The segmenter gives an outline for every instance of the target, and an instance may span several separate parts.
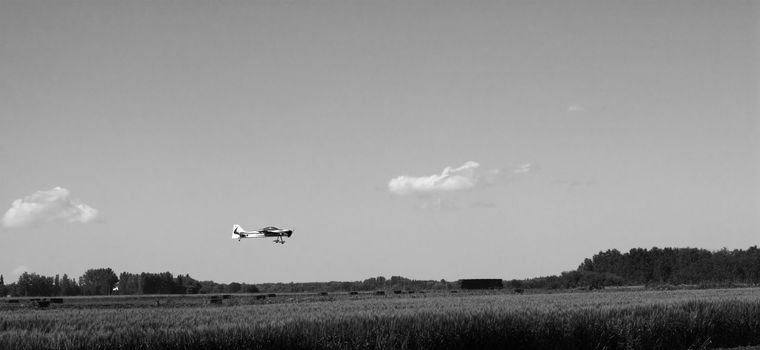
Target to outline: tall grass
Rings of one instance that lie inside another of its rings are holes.
[[[398,298],[212,307],[164,308],[19,310],[0,313],[0,349],[215,349],[238,348],[274,349],[469,349],[473,348],[494,349],[676,349],[741,346],[760,343],[760,291],[755,289],[736,290],[530,295],[441,296],[428,298]]]

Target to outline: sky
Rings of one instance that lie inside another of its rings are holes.
[[[79,277],[89,268],[111,267],[115,272],[171,272],[205,280],[252,283],[360,280],[376,276],[403,276],[414,279],[523,278],[551,275],[576,268],[586,258],[606,249],[681,247],[744,249],[757,244],[760,231],[760,6],[754,1],[283,1],[10,1],[0,1],[0,275],[13,282],[21,272]],[[272,225],[296,230],[283,246],[267,239],[231,240],[233,223],[250,230]]]

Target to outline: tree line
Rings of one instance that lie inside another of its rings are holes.
[[[187,274],[174,276],[171,272],[155,273],[135,273],[123,272],[117,276],[111,268],[88,269],[79,279],[70,279],[67,275],[50,277],[32,273],[23,273],[16,282],[8,285],[4,284],[2,275],[0,275],[0,296],[59,296],[104,295],[197,294],[230,293],[289,293],[312,292],[338,292],[388,290],[421,290],[454,289],[459,287],[458,282],[426,280],[414,280],[399,276],[387,278],[380,276],[357,281],[266,283],[256,285],[236,282],[226,284],[209,281],[198,281]]]
[[[760,250],[755,245],[745,250],[729,250],[725,248],[717,251],[695,248],[634,248],[624,254],[615,249],[601,251],[590,258],[585,259],[576,270],[563,272],[559,275],[508,281],[507,286],[513,288],[533,288],[550,289],[573,288],[603,288],[607,286],[636,285],[664,286],[693,285],[709,287],[714,286],[747,285],[760,284]]]
[[[126,295],[149,294],[196,294],[219,293],[253,293],[258,292],[257,286],[235,282],[227,284],[217,283],[211,281],[198,281],[187,275],[173,275],[169,272],[159,273],[145,273],[135,274],[124,272],[117,276],[113,270],[109,268],[88,269],[82,276],[77,279],[70,278],[65,274],[61,278],[58,274],[52,277],[26,272],[20,275],[17,282],[6,284],[2,275],[0,275],[0,296],[12,296],[16,297],[35,296],[57,296],[110,295],[117,294]]]
[[[118,281],[118,293],[124,295],[157,294],[198,294],[221,293],[256,293],[260,291],[255,285],[235,282],[227,284],[222,284],[211,281],[198,281],[188,275],[190,274],[173,276],[170,272],[158,273],[144,273],[136,274],[124,272],[120,274]]]
[[[88,295],[102,295],[109,294],[115,281],[116,277],[112,270],[108,269],[91,269],[78,279],[72,279],[66,273],[61,278],[58,274],[53,277],[25,272],[20,275],[17,282],[11,283],[6,285],[2,275],[0,275],[0,296],[65,296]]]
[[[340,292],[386,290],[425,290],[454,289],[459,287],[457,282],[452,282],[441,279],[440,281],[430,280],[416,280],[410,279],[400,276],[393,276],[386,278],[382,276],[378,276],[359,281],[346,281],[283,283],[265,283],[257,284],[261,292],[268,293],[288,293],[311,292]]]
[[[614,249],[598,253],[591,258],[586,260],[579,266],[578,270],[619,275],[628,284],[649,284],[653,283],[674,284],[695,284],[706,283],[725,284],[729,283],[752,284],[760,283],[760,250],[755,245],[745,250],[738,249],[734,250],[723,249],[713,252],[704,249],[690,248],[655,248],[649,249],[635,248],[624,254]]]
[[[696,248],[634,248],[625,253],[613,249],[600,252],[582,262],[576,270],[563,272],[558,275],[516,280],[505,281],[506,288],[523,289],[542,289],[603,288],[607,286],[638,285],[676,285],[726,286],[733,284],[760,284],[760,249],[753,245],[746,250],[729,250],[725,248],[715,252]],[[397,276],[387,279],[382,276],[374,277],[359,281],[306,282],[246,284],[234,282],[227,284],[195,280],[187,274],[174,276],[171,272],[139,274],[124,272],[117,276],[111,268],[88,269],[78,280],[67,275],[50,277],[26,272],[20,275],[17,282],[6,284],[0,274],[0,296],[61,296],[121,294],[125,295],[160,294],[258,293],[340,292],[384,290],[422,290],[455,289],[461,287],[458,282],[427,280],[415,280]]]

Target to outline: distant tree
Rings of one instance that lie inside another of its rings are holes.
[[[184,276],[178,275],[175,281],[179,289],[178,293],[183,294],[198,294],[202,286],[199,281],[197,281],[191,277],[187,274]]]
[[[178,275],[174,278],[175,292],[177,294],[186,294],[185,283],[185,279],[182,275]]]
[[[373,290],[378,289],[378,283],[377,278],[369,278],[364,280],[361,284],[361,289],[364,290]]]
[[[140,294],[174,294],[178,289],[174,281],[172,274],[168,272],[162,273],[140,273],[140,285],[141,287]]]
[[[60,281],[60,295],[65,296],[71,296],[80,295],[81,292],[79,287],[76,282],[68,277],[67,274],[64,274]]]
[[[514,279],[506,283],[508,287],[509,288],[518,289],[522,289],[525,287],[525,283],[523,281],[515,279]]]
[[[227,286],[226,291],[230,293],[237,293],[241,291],[242,287],[241,283],[233,282]]]
[[[586,258],[583,263],[579,266],[579,270],[586,271],[594,271],[594,265],[592,260],[588,258]]]
[[[17,282],[16,281],[17,286],[17,290],[19,294],[23,296],[27,296],[31,293],[30,288],[31,290],[31,277],[29,273],[25,272],[19,276],[19,278]]]
[[[48,296],[52,295],[53,289],[53,278],[39,275],[35,273],[30,273],[24,272],[19,278],[17,284],[19,293],[24,296]]]
[[[124,295],[132,295],[141,293],[140,288],[140,276],[136,274],[126,272],[122,272],[119,276],[119,280],[118,284],[119,290],[119,294]]]
[[[216,284],[212,281],[201,281],[200,283],[201,287],[199,291],[197,292],[200,294],[208,294],[213,293],[213,290]]]
[[[165,272],[160,274],[159,275],[160,286],[159,293],[162,294],[175,294],[178,289],[176,284],[175,284],[173,275],[169,272]]]
[[[353,291],[357,289],[355,285],[355,283],[347,282],[341,282],[339,287],[338,288],[339,291]]]
[[[54,278],[53,285],[53,289],[51,295],[60,295],[60,279],[58,274],[56,274]]]
[[[86,271],[84,275],[79,278],[79,285],[84,295],[110,295],[113,289],[116,285],[118,281],[118,278],[111,268],[100,268],[98,269],[90,269]]]
[[[7,285],[5,285],[4,289],[5,289],[3,294],[6,296],[8,295],[13,296],[19,296],[21,295],[18,290],[18,284],[14,282]]]
[[[244,293],[259,293],[259,287],[258,289],[256,285],[243,284],[241,291]]]

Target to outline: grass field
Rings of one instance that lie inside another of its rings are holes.
[[[0,309],[0,349],[221,349],[225,348],[264,349],[439,349],[462,348],[519,349],[533,348],[552,349],[660,349],[725,348],[760,344],[760,289],[741,289],[668,291],[602,292],[514,295],[501,293],[437,293],[383,296],[363,295],[287,295],[258,299],[254,295],[232,296],[218,304],[210,304],[204,297],[140,297],[72,298],[43,310],[23,303],[3,305]]]

